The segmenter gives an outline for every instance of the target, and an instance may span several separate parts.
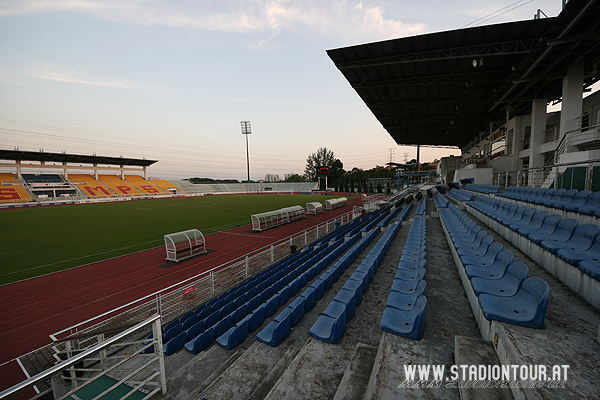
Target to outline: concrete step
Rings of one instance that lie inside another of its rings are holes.
[[[247,400],[261,400],[265,398],[278,380],[288,367],[298,353],[300,349],[291,346],[284,354],[279,361],[268,374]]]
[[[197,392],[202,397],[209,399],[218,399],[245,400],[253,395],[269,377],[272,371],[277,377],[282,373],[277,373],[278,369],[284,370],[289,364],[299,348],[289,345],[282,344],[276,348],[273,348],[253,339],[253,344],[241,356],[228,366],[228,368],[223,370],[221,374],[202,390]],[[277,378],[270,378],[275,381]]]
[[[358,343],[334,397],[333,400],[363,400],[371,374],[377,353],[378,348],[361,343]]]
[[[479,338],[460,336],[455,336],[455,365],[482,365],[487,366],[500,365],[500,362],[492,343]],[[459,374],[458,386],[461,400],[506,400],[513,399],[510,388],[496,388],[492,387],[480,388],[471,388],[464,384],[465,382]]]
[[[208,349],[194,356],[184,351],[180,351],[177,358],[169,361],[171,365],[167,370],[167,385],[168,391],[165,397],[154,395],[153,400],[163,399],[166,400],[187,400],[195,398],[199,393],[205,389],[215,380],[233,363],[244,353],[245,349],[241,348],[234,350],[226,350],[217,345],[213,345]],[[178,366],[177,370],[173,370],[175,366]]]

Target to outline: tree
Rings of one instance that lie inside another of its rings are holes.
[[[298,174],[291,174],[287,179],[286,178],[284,182],[302,182],[306,181],[305,177],[302,176]]]
[[[318,149],[315,153],[310,154],[307,158],[306,162],[305,173],[307,180],[311,181],[316,179],[316,167],[321,166],[327,166],[331,168],[333,167],[336,160],[334,153],[323,147]]]

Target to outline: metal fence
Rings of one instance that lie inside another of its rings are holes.
[[[267,246],[161,290],[50,335],[53,343],[22,356],[16,360],[26,372],[27,376],[33,376],[51,367],[59,359],[56,355],[67,351],[70,338],[77,337],[77,348],[84,349],[98,344],[97,335],[90,335],[82,339],[81,335],[102,331],[108,331],[112,328],[140,321],[158,314],[163,323],[173,320],[235,286],[239,283],[260,272],[290,254],[292,245],[300,249],[333,231],[337,220],[342,225],[349,223],[356,217],[361,215],[362,210],[356,208],[342,215]],[[108,333],[103,336],[108,339],[112,334]],[[43,382],[37,386],[44,386]]]

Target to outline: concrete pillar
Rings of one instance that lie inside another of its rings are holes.
[[[546,120],[547,98],[541,98],[541,99],[535,98],[532,103],[531,125],[530,148],[529,166],[532,171],[530,171],[529,180],[530,186],[540,187],[543,179],[543,170],[534,168],[544,167],[544,157],[540,150],[540,147],[544,139],[544,133],[546,129]]]
[[[562,107],[560,125],[560,138],[561,140],[567,132],[577,129],[577,119],[581,117],[582,113],[583,96],[584,60],[580,60],[568,67],[567,74],[563,79],[562,96]]]
[[[16,165],[17,179],[21,181],[23,179],[22,176],[21,162],[20,160],[16,160]]]

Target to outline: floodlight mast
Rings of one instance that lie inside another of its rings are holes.
[[[249,161],[248,139],[248,135],[251,134],[251,128],[250,121],[241,121],[241,127],[242,135],[243,133],[246,137],[247,158],[247,181],[250,182]]]

